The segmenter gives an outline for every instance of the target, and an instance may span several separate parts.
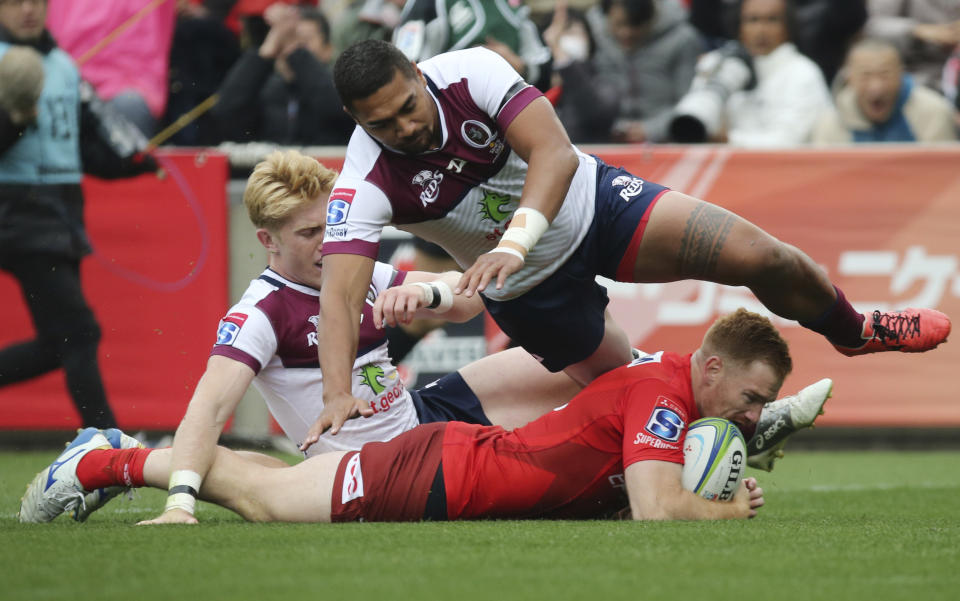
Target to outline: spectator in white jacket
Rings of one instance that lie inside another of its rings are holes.
[[[733,92],[726,103],[727,141],[733,145],[748,147],[794,146],[808,141],[817,116],[832,103],[821,71],[813,61],[801,54],[790,40],[790,8],[788,0],[744,0],[741,5],[739,31],[740,41],[752,58],[756,76],[756,85],[750,89]]]

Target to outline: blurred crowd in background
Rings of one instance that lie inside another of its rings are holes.
[[[81,74],[108,101],[150,137],[215,94],[211,109],[172,136],[166,143],[191,146],[254,141],[294,145],[344,145],[353,125],[341,107],[332,83],[332,66],[339,53],[352,42],[371,37],[391,40],[416,61],[444,52],[482,44],[502,55],[530,82],[549,96],[574,143],[618,143],[713,142],[748,147],[790,146],[807,143],[945,141],[957,139],[960,68],[960,0],[537,0],[285,0],[48,0],[47,26],[57,43],[79,63]],[[93,47],[132,19],[136,21],[98,50]],[[38,0],[3,0],[26,4]]]

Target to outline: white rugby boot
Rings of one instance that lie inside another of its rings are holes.
[[[90,515],[116,496],[132,490],[123,486],[108,486],[110,487],[99,488],[85,495],[84,502],[74,507],[72,514],[74,521],[85,522]],[[117,449],[146,448],[140,441],[116,428],[105,429],[100,432],[106,437],[112,448]]]
[[[35,523],[50,522],[61,514],[84,504],[87,492],[81,485],[76,474],[76,468],[81,459],[91,450],[112,448],[110,442],[98,429],[90,427],[82,430],[53,463],[39,473],[29,485],[23,498],[18,516],[20,523]]]
[[[754,436],[747,442],[748,466],[765,471],[772,471],[775,460],[783,456],[783,448],[788,437],[800,429],[813,427],[815,419],[824,412],[823,407],[827,399],[831,396],[833,383],[831,379],[824,379],[804,388],[795,395],[791,395],[766,404],[760,416]]]

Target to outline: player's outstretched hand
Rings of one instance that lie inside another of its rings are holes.
[[[329,398],[324,398],[324,408],[316,421],[309,429],[306,437],[299,447],[300,451],[305,451],[311,446],[318,441],[320,435],[329,429],[333,435],[337,434],[346,420],[360,416],[367,417],[373,415],[374,411],[367,402],[355,397],[350,394],[345,393]]]
[[[377,297],[373,307],[373,317],[375,326],[379,329],[389,326],[396,326],[400,324],[407,325],[413,320],[415,312],[420,308],[429,306],[432,299],[426,299],[426,292],[423,287],[412,284],[404,284],[404,285],[388,288]]]
[[[746,517],[751,518],[756,517],[758,509],[764,505],[763,490],[758,484],[757,480],[751,476],[742,481],[737,497],[746,502],[748,510]]]
[[[137,523],[138,526],[143,525],[174,524],[197,524],[198,522],[195,516],[181,509],[172,509],[163,513],[154,519],[141,521]]]
[[[454,291],[455,294],[463,294],[467,297],[471,297],[475,292],[483,291],[490,282],[495,279],[497,289],[502,289],[506,279],[510,275],[518,271],[523,267],[524,263],[518,256],[503,252],[489,252],[480,256],[471,267],[463,273]]]

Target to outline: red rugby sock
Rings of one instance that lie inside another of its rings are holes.
[[[141,487],[145,485],[143,471],[146,458],[154,449],[130,448],[132,449],[100,449],[89,451],[80,461],[77,466],[77,476],[81,485],[88,491],[109,486]]]
[[[855,348],[862,346],[866,342],[862,339],[864,315],[854,309],[840,289],[834,286],[838,298],[827,311],[814,321],[808,322],[800,322],[800,325],[823,335],[833,344],[844,347]]]

